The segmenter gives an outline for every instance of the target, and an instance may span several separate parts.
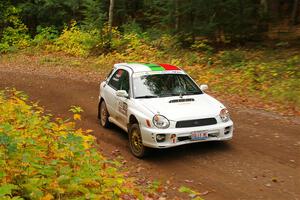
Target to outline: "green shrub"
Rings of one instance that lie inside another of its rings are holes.
[[[30,42],[31,38],[28,34],[28,30],[26,26],[22,22],[19,18],[19,14],[20,10],[13,6],[9,6],[6,11],[4,19],[5,19],[5,24],[9,24],[1,31],[0,29],[0,35],[2,35],[2,38],[0,38],[0,53],[3,53],[16,50],[18,49],[22,49],[27,47],[30,46]]]
[[[46,200],[57,199],[121,199],[125,196],[130,199],[142,198],[143,194],[142,190],[135,184],[133,179],[124,175],[119,169],[120,163],[105,158],[98,152],[95,138],[89,134],[91,130],[84,131],[81,129],[75,129],[75,123],[69,120],[65,120],[60,118],[53,119],[50,115],[45,115],[42,108],[35,104],[28,104],[26,95],[15,90],[0,91],[0,199],[42,199]],[[79,120],[82,110],[78,107],[74,106],[70,109],[74,114],[74,120]]]
[[[198,51],[202,51],[210,55],[213,53],[214,48],[210,45],[208,43],[209,41],[205,39],[203,40],[198,40],[194,42],[195,43],[191,45],[191,49]]]
[[[238,50],[229,50],[227,51],[222,51],[219,56],[221,61],[224,66],[233,67],[238,67],[242,66],[245,60],[245,56],[243,52],[244,51]]]
[[[34,45],[41,47],[43,47],[49,44],[51,44],[58,38],[59,34],[58,30],[54,27],[44,27],[38,26],[37,29],[37,33],[32,41]]]
[[[59,37],[54,43],[54,45],[49,47],[48,49],[53,50],[58,50],[63,51],[72,55],[79,56],[86,56],[90,54],[91,50],[100,44],[100,39],[99,32],[96,30],[85,31],[80,29],[77,25],[76,27],[76,22],[73,22],[70,28],[66,27],[63,31],[61,35]]]

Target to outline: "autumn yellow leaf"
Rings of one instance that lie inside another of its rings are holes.
[[[94,131],[90,129],[88,129],[87,128],[86,133],[90,133]]]
[[[81,115],[79,114],[74,114],[73,117],[74,120],[81,120]]]
[[[47,194],[43,197],[42,196],[41,200],[51,200],[55,198],[50,194],[49,193]]]

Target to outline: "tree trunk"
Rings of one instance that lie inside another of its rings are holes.
[[[299,0],[294,0],[293,8],[292,13],[292,25],[296,25],[297,23],[297,16],[298,18],[297,13],[298,15]]]
[[[110,48],[112,37],[112,33],[113,17],[114,1],[115,0],[110,0],[109,13],[108,25],[109,27],[109,48]]]
[[[263,13],[266,14],[268,13],[268,0],[261,0],[260,3],[260,4],[262,8]]]

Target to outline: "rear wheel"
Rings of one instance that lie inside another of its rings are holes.
[[[148,148],[143,145],[143,143],[139,126],[138,124],[134,124],[130,126],[129,133],[129,141],[130,149],[133,155],[139,158],[140,158],[144,157],[147,153],[148,152]]]
[[[103,101],[100,103],[99,110],[99,121],[101,126],[107,128],[109,127],[110,123],[108,119],[109,117],[109,113],[108,113],[105,101]]]

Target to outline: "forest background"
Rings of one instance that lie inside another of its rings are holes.
[[[68,57],[90,59],[89,66],[96,70],[108,71],[115,62],[147,62],[170,63],[181,67],[186,70],[200,83],[207,83],[211,86],[213,91],[228,95],[236,94],[246,99],[253,97],[265,101],[264,105],[277,104],[272,106],[266,106],[267,109],[284,111],[288,109],[292,113],[299,113],[300,99],[299,73],[300,65],[299,45],[300,31],[300,4],[298,0],[189,0],[66,0],[9,0],[0,2],[0,50],[3,60],[8,56],[17,55],[14,59],[30,54],[40,56],[53,54],[46,62],[55,64]],[[76,62],[77,67],[83,64]],[[60,56],[54,53],[60,52]]]

